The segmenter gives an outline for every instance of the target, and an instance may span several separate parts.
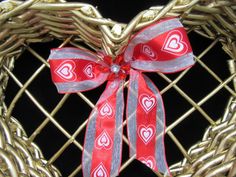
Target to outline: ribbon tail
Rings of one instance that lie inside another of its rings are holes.
[[[118,175],[120,167],[121,161],[122,146],[122,142],[123,126],[122,128],[124,106],[123,89],[123,80],[116,80],[114,81],[108,81],[105,91],[103,92],[91,114],[88,121],[85,138],[82,161],[83,175],[85,177],[101,177],[99,176],[108,177],[114,177]]]
[[[165,113],[163,104],[161,96],[158,90],[148,77],[135,70],[130,70],[130,78],[128,90],[127,111],[127,128],[129,141],[130,153],[131,157],[135,155],[137,159],[146,165],[153,170],[161,173],[167,176],[171,176],[166,160],[165,149],[164,144],[165,122]]]

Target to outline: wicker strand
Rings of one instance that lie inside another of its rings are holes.
[[[196,177],[199,176],[210,177],[221,176],[234,177],[236,174],[236,169],[234,168],[236,163],[235,155],[236,149],[236,105],[236,99],[230,99],[230,103],[225,115],[226,119],[222,119],[218,125],[209,127],[204,136],[203,137],[202,141],[191,147],[188,153],[193,161],[190,163],[185,159],[181,162],[172,166],[171,171],[174,176],[184,177],[187,176],[192,176]]]

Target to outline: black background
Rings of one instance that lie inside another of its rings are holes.
[[[98,7],[98,9],[105,18],[110,18],[116,21],[127,23],[136,15],[141,11],[157,5],[165,4],[168,1],[146,0],[141,1],[103,0],[97,0],[91,1],[86,0],[78,2],[86,2]],[[213,78],[197,63],[177,85],[196,102],[200,100],[207,94],[215,88],[219,83]],[[81,125],[88,116],[92,109],[77,96],[74,93],[59,112],[55,116],[56,120],[71,134]],[[190,148],[193,144],[200,140],[209,124],[198,111],[194,111],[188,118],[175,128],[172,131],[186,149]],[[58,94],[50,78],[50,73],[49,69],[45,69],[40,75],[28,88],[28,89],[41,104],[46,108],[50,113],[57,103],[63,96]],[[18,119],[23,125],[29,137],[46,117],[36,108],[25,94],[24,94],[17,103],[12,115]],[[67,140],[65,136],[50,122],[34,140],[41,148],[46,159],[50,159]],[[169,125],[192,106],[172,88],[163,95],[166,112],[166,124]],[[203,57],[202,61],[208,65],[213,71],[217,73],[222,80],[226,79],[229,74],[227,67],[226,60],[228,57],[221,49],[221,45],[217,44],[214,48]],[[81,162],[81,151],[72,144],[63,153],[54,163],[60,170],[64,176],[68,176]],[[24,53],[16,62],[14,73],[23,84],[42,63],[36,59],[26,50]],[[201,107],[215,120],[222,116],[229,94],[224,88],[221,91]],[[120,177],[136,176],[143,177],[152,177],[156,176],[152,171],[138,161],[134,160],[125,170],[121,172]],[[183,156],[169,136],[167,135],[165,139],[166,145],[167,160],[169,164],[173,164],[183,159]],[[193,49],[195,55],[199,55],[212,41],[191,32],[189,36]],[[32,44],[31,47],[46,59],[49,54],[50,48],[57,47],[60,43],[60,41],[55,40],[45,44]],[[10,79],[6,95],[6,102],[8,106],[19,89],[12,79]],[[87,96],[95,103],[98,99],[103,90],[105,85],[94,90],[84,93]],[[153,80],[160,90],[169,84],[156,74],[151,74],[146,74]],[[123,161],[128,160],[128,149],[127,145],[123,145]],[[75,139],[83,144],[84,131]],[[179,73],[167,75],[172,80],[177,77]],[[77,176],[82,176],[80,172]]]

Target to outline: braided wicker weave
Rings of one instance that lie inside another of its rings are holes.
[[[136,31],[163,17],[172,16],[179,16],[186,29],[190,32],[193,31],[207,38],[213,40],[213,43],[203,51],[200,55],[196,57],[197,62],[202,66],[218,81],[219,85],[211,92],[198,102],[193,101],[190,96],[180,89],[176,84],[188,71],[184,71],[174,80],[170,80],[167,76],[160,74],[169,84],[166,88],[162,90],[162,94],[172,87],[189,102],[193,107],[190,109],[167,127],[166,132],[176,144],[184,156],[184,160],[172,166],[171,169],[173,176],[198,176],[215,177],[226,176],[231,177],[236,176],[236,94],[236,65],[235,61],[236,57],[236,0],[171,0],[167,5],[154,7],[141,12],[128,24],[117,23],[109,19],[103,18],[96,8],[90,5],[82,3],[67,3],[62,0],[57,2],[56,0],[29,0],[25,2],[11,0],[11,1],[0,2],[0,109],[0,176],[61,176],[59,171],[52,164],[63,152],[72,143],[81,150],[82,148],[81,143],[76,140],[77,136],[86,125],[86,121],[81,125],[77,129],[72,135],[62,126],[57,121],[54,116],[65,102],[69,95],[65,95],[60,101],[53,111],[49,113],[27,89],[32,82],[43,69],[49,67],[48,63],[34,50],[28,46],[32,43],[47,42],[57,38],[62,41],[60,47],[64,46],[68,44],[78,46],[81,41],[92,49],[96,50],[103,49],[110,55],[116,55],[121,47],[126,44],[130,36]],[[186,151],[171,130],[184,121],[195,110],[199,111],[204,118],[209,122],[210,126],[206,131],[202,139]],[[24,93],[29,97],[32,102],[46,117],[42,124],[34,131],[32,135],[28,138],[21,124],[14,118],[12,113],[17,102]],[[45,160],[40,149],[33,141],[36,137],[50,121],[68,138],[66,142],[50,160]],[[211,49],[218,42],[222,44],[222,48],[229,56],[228,64],[231,75],[223,81],[206,65],[201,60],[202,56]],[[14,62],[26,49],[33,55],[43,63],[31,76],[23,85],[13,73]],[[220,120],[215,121],[200,107],[213,96],[223,88],[226,89],[231,95],[224,114]],[[5,94],[9,77],[13,79],[20,88],[9,105],[5,106]],[[77,94],[81,98],[93,108],[93,103],[85,96],[81,93]],[[69,176],[76,176],[81,169],[81,165],[78,163],[78,167],[71,172]],[[125,169],[135,158],[129,158],[122,166],[121,170]],[[233,89],[226,84],[233,83]],[[127,142],[126,136],[123,141]]]

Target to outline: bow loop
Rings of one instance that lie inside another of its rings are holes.
[[[194,61],[191,47],[184,28],[177,18],[173,18],[169,19],[165,19],[145,28],[132,37],[124,53],[124,57],[126,62],[130,62],[132,68],[144,71],[156,72],[158,71],[164,73],[171,73],[179,71],[187,68],[193,65],[195,61]]]
[[[57,88],[59,93],[70,93],[88,90],[93,89],[97,87],[106,81],[109,73],[107,72],[101,72],[96,69],[99,67],[104,68],[108,65],[102,61],[93,53],[76,48],[59,48],[57,49],[52,49],[49,57],[49,61],[51,69],[52,80],[53,80]]]

